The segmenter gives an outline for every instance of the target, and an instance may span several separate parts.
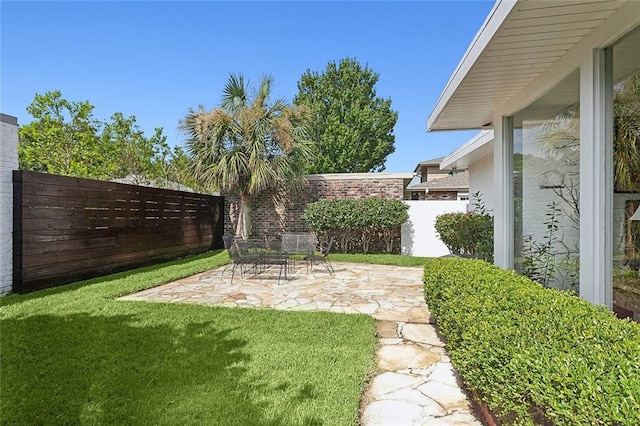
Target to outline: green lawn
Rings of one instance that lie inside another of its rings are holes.
[[[398,266],[423,267],[427,258],[423,257],[415,257],[391,254],[354,254],[336,253],[330,252],[329,257],[330,261],[335,262],[344,262],[365,263]]]
[[[16,424],[239,425],[344,425],[356,423],[358,406],[364,383],[374,368],[373,354],[375,347],[374,320],[369,316],[212,307],[189,305],[117,301],[117,296],[173,280],[226,263],[226,252],[216,252],[205,255],[24,295],[12,295],[0,299],[0,424]]]

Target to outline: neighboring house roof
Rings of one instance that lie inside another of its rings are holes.
[[[139,175],[131,174],[121,178],[112,179],[111,181],[117,183],[129,184],[141,186],[152,187],[187,192],[198,192],[193,189],[185,185],[176,182],[163,180],[149,179]]]
[[[415,169],[412,171],[416,172],[419,172],[421,167],[438,166],[440,165],[440,160],[441,162],[443,157],[437,157],[439,158],[434,158],[430,160],[427,160],[419,162]]]
[[[582,55],[566,55],[571,50],[592,50],[591,39],[599,39],[606,33],[607,38],[602,47],[607,46],[636,26],[640,20],[640,1],[630,0],[617,0],[597,2],[590,0],[559,1],[523,0],[510,1],[498,0],[457,67],[427,120],[427,130],[451,130],[492,128],[495,115],[509,116],[541,96],[545,90],[561,81],[579,67]]]
[[[414,172],[419,172],[421,168],[431,166],[436,167],[440,165],[440,163],[444,157],[440,157],[429,160],[426,160],[418,163],[414,170]]]
[[[493,130],[483,130],[463,145],[444,158],[443,159],[440,165],[441,168],[448,168],[467,169],[471,163],[486,157],[493,155],[493,145],[494,135]]]
[[[407,187],[407,190],[414,191],[436,192],[451,191],[468,191],[469,187],[469,174],[467,170],[457,173],[451,176],[447,176],[436,180],[421,183],[413,185]]]

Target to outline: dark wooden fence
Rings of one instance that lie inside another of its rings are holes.
[[[13,292],[27,292],[146,265],[222,247],[222,237],[224,228],[223,197],[84,179],[21,171],[14,171],[14,265]]]

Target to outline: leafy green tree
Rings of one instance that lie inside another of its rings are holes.
[[[36,94],[34,100],[26,109],[35,120],[19,129],[19,169],[85,178],[110,179],[132,177],[132,183],[170,186],[170,181],[181,182],[175,179],[188,177],[182,168],[186,167],[183,150],[175,149],[172,153],[161,128],[156,128],[152,136],[148,139],[138,126],[135,116],[126,117],[120,112],[114,113],[108,121],[102,122],[93,117],[94,106],[87,101],[81,102],[72,102],[63,98],[60,91],[52,91],[42,95]]]
[[[187,136],[186,149],[191,158],[195,175],[205,187],[216,188],[228,193],[237,192],[240,197],[240,208],[235,234],[246,238],[251,235],[251,209],[252,197],[270,188],[300,189],[304,181],[303,172],[304,164],[310,161],[311,145],[308,141],[307,127],[308,113],[306,109],[292,106],[282,99],[271,100],[272,76],[263,76],[257,89],[250,93],[248,85],[241,74],[231,74],[224,88],[221,106],[208,112],[201,106],[196,110],[191,109],[180,126]]]
[[[315,143],[316,159],[314,163],[308,163],[306,171],[310,173],[375,172],[384,170],[386,158],[395,151],[393,130],[399,114],[391,108],[391,100],[377,97],[375,86],[380,76],[366,66],[362,67],[356,59],[345,58],[341,60],[337,65],[335,61],[329,62],[323,74],[306,70],[298,83],[299,92],[294,100],[295,104],[308,106],[312,112],[311,137]]]
[[[162,152],[159,157],[157,164],[160,174],[160,181],[165,182],[169,184],[174,183],[180,183],[186,187],[196,191],[205,193],[211,190],[209,188],[205,188],[195,175],[192,169],[192,163],[191,159],[181,146],[177,146],[170,150],[167,146]]]
[[[109,157],[110,161],[108,165],[110,177],[122,178],[128,176],[133,184],[147,184],[151,182],[157,183],[165,179],[163,168],[170,153],[162,128],[156,128],[152,137],[147,138],[139,127],[135,116],[125,117],[121,112],[116,112],[104,126],[101,137],[103,147],[109,147]]]
[[[42,95],[36,94],[34,100],[27,108],[27,112],[34,117],[34,121],[21,127],[19,131],[18,153],[20,169],[71,176],[93,178],[105,178],[107,174],[103,168],[106,152],[101,145],[98,136],[101,123],[93,117],[93,106],[87,102],[70,102],[62,98],[61,91],[52,91]]]

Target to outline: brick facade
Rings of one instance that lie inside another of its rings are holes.
[[[458,195],[457,191],[433,191],[425,194],[425,200],[453,200],[453,201],[457,200],[457,195]]]
[[[407,177],[390,177],[387,173],[385,177],[368,177],[372,174],[353,174],[351,178],[346,174],[335,174],[333,175],[310,175],[306,177],[308,182],[299,194],[292,195],[278,194],[273,191],[267,191],[254,198],[252,205],[252,217],[253,221],[252,236],[258,238],[279,236],[285,232],[309,232],[306,222],[301,217],[307,204],[316,201],[324,199],[351,198],[360,199],[374,196],[387,199],[403,199]],[[231,194],[225,196],[225,234],[234,234],[239,204],[239,196]],[[397,243],[395,248],[400,249]]]

